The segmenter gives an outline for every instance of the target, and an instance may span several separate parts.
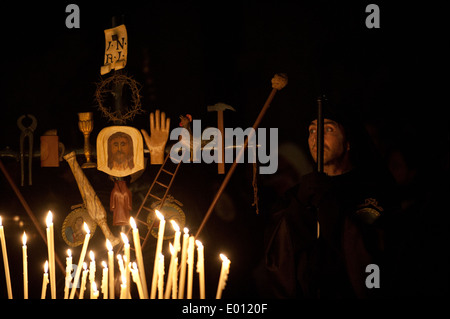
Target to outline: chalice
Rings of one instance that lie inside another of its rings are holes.
[[[91,112],[80,112],[82,113],[78,113],[79,121],[78,123],[80,131],[83,133],[84,139],[84,152],[86,159],[86,163],[85,163],[80,167],[85,168],[94,168],[96,167],[96,163],[91,161],[91,156],[92,154],[90,145],[89,141],[90,133],[92,132],[93,128],[93,113]]]

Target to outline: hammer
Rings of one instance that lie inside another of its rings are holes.
[[[236,111],[234,108],[224,103],[216,103],[215,105],[207,106],[207,108],[208,112],[217,111],[218,127],[219,130],[221,134],[222,144],[221,157],[222,157],[218,164],[218,174],[224,174],[225,172],[224,157],[224,130],[223,115],[223,111],[227,109],[234,111]]]

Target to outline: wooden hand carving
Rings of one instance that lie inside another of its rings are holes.
[[[156,110],[155,113],[150,113],[150,136],[145,129],[141,129],[146,145],[150,152],[150,158],[151,164],[162,164],[164,160],[164,151],[166,143],[168,139],[170,126],[170,118],[166,118],[165,112],[160,112],[160,110]]]

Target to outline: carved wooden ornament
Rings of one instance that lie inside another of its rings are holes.
[[[120,177],[128,176],[137,172],[145,168],[144,163],[143,140],[140,131],[135,128],[127,126],[112,126],[102,129],[99,133],[97,139],[97,169],[106,173],[111,176]]]

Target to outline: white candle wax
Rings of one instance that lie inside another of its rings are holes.
[[[225,288],[226,281],[228,277],[230,265],[230,261],[225,255],[221,254],[220,254],[220,258],[222,259],[222,266],[219,281],[216,295],[216,299],[221,299],[223,289]]]
[[[106,244],[108,251],[108,264],[109,270],[108,268],[109,280],[109,298],[111,299],[115,299],[114,276],[114,255],[113,248],[111,243],[107,238],[106,243]]]
[[[47,286],[49,282],[48,275],[48,261],[46,261],[44,265],[44,270],[43,281],[41,293],[41,299],[45,299],[46,295]]]
[[[181,257],[180,266],[181,264],[179,281],[178,294],[178,299],[183,299],[184,297],[184,292],[186,273],[186,272],[187,250],[189,238],[189,232],[187,228],[185,226],[184,231]]]
[[[160,220],[159,227],[157,243],[155,255],[153,274],[152,280],[151,295],[150,299],[155,299],[156,297],[156,290],[158,282],[157,283],[158,273],[158,265],[159,255],[161,254],[164,235],[165,227],[165,220],[163,215],[157,210],[155,210],[155,213]]]
[[[95,282],[96,281],[92,282],[92,289],[91,287],[92,292],[91,299],[98,299],[99,293],[98,288],[97,290],[97,286]]]
[[[172,299],[177,299],[178,295],[177,290],[177,283],[178,265],[178,257],[176,257],[174,261],[174,264],[172,278]]]
[[[24,299],[28,299],[28,276],[27,249],[27,244],[26,246],[27,238],[26,234],[24,231],[22,239],[23,243],[22,249],[23,261],[23,277],[24,295]]]
[[[5,277],[7,288],[8,299],[13,299],[11,284],[10,274],[7,253],[6,243],[3,225],[2,224],[2,219],[0,215],[0,238],[2,250],[3,259],[4,265]]]
[[[158,299],[162,299],[164,298],[163,294],[164,284],[164,255],[162,254],[159,255],[158,268]]]
[[[174,245],[170,244],[169,249],[169,250],[171,254],[171,258],[169,268],[168,277],[166,285],[165,295],[165,299],[169,299],[172,288],[173,272],[173,268],[174,260],[177,256],[177,254],[180,249],[180,238],[181,234],[180,229],[177,223],[173,220],[169,221],[171,222],[172,226],[175,231],[175,234],[173,244]]]
[[[71,251],[69,248],[67,251],[68,257],[66,257],[66,273],[65,280],[64,295],[64,299],[68,299],[69,293],[69,289],[72,278],[71,276],[72,266],[72,256]]]
[[[86,288],[87,275],[89,271],[87,268],[87,263],[83,262],[83,271],[81,285],[80,290],[79,299],[84,299],[84,292]]]
[[[77,284],[80,277],[82,267],[85,257],[90,237],[90,231],[86,223],[84,223],[84,228],[86,232],[85,238],[79,260],[76,273],[74,279],[69,299],[73,299],[75,294]]]
[[[204,247],[201,242],[198,240],[196,241],[197,247],[197,271],[199,274],[199,283],[200,299],[205,299],[205,282],[204,261]]]
[[[90,258],[91,260],[89,268],[89,273],[90,291],[90,298],[92,299],[94,291],[93,290],[95,281],[96,269],[96,265],[94,252],[91,250],[89,253]]]
[[[49,267],[50,283],[51,297],[52,299],[56,299],[56,288],[55,267],[54,244],[54,234],[53,219],[53,215],[51,211],[49,211],[47,217],[46,221],[47,227],[46,232],[47,236],[47,240]]]
[[[122,240],[124,244],[124,256],[125,264],[124,262],[125,269],[125,273],[126,279],[129,284],[130,280],[130,270],[128,266],[128,265],[130,261],[130,247],[129,242],[127,236],[123,233],[121,232],[120,234],[122,238]],[[130,286],[128,283],[127,288],[127,297],[130,298],[131,298],[130,290]]]
[[[188,272],[187,293],[187,299],[192,299],[193,279],[194,259],[194,248],[195,250],[194,243],[194,236],[190,236],[189,238],[188,249],[188,256],[187,260],[188,268]]]
[[[176,256],[176,252],[174,247],[170,242],[169,247],[169,249],[171,254],[171,258],[169,266],[168,275],[165,292],[164,297],[166,299],[170,299],[170,295],[172,288],[173,273],[174,261]]]
[[[122,279],[122,283],[120,287],[121,287],[120,294],[120,299],[127,299],[127,283],[125,274],[123,273],[121,277]]]
[[[130,267],[132,275],[133,280],[136,284],[138,291],[138,292],[140,299],[147,299],[149,298],[145,298],[141,281],[139,274],[139,272],[137,268],[137,264],[134,262]]]
[[[108,299],[108,269],[107,265],[105,261],[102,261],[103,270],[102,273],[101,290],[103,295],[103,299]]]
[[[121,277],[124,276],[125,276],[125,272],[124,267],[122,255],[118,254],[117,257],[119,268],[119,269],[121,273]]]
[[[140,283],[141,281],[144,297],[146,299],[148,299],[148,289],[147,287],[145,271],[141,245],[140,240],[139,231],[133,217],[130,217],[130,224],[133,230],[133,238],[135,250],[136,257],[139,268]]]

